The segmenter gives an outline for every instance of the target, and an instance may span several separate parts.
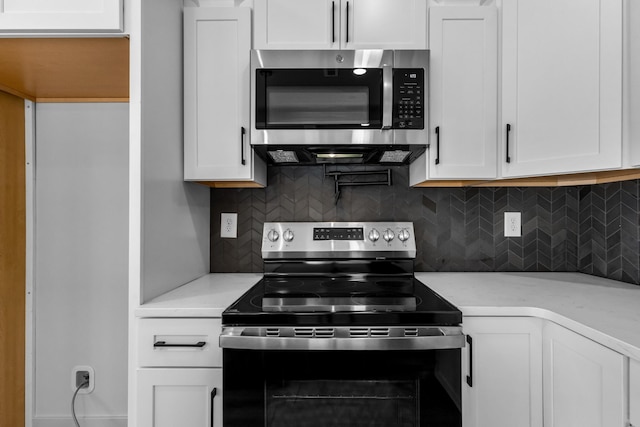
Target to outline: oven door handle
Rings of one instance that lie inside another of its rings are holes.
[[[410,329],[419,330],[415,335],[399,336],[396,330],[388,336],[357,335],[362,328],[351,328],[357,331],[356,336],[349,336],[354,333],[347,328],[321,328],[324,335],[320,337],[314,336],[315,332],[308,333],[311,328],[281,328],[290,331],[297,329],[303,330],[301,334],[308,334],[313,336],[297,336],[287,333],[283,336],[269,336],[278,328],[246,327],[224,327],[220,336],[220,347],[227,349],[262,350],[339,351],[406,350],[425,350],[456,349],[465,347],[465,338],[459,327],[423,328],[393,328],[400,330]],[[332,330],[333,334],[327,333],[328,329]]]

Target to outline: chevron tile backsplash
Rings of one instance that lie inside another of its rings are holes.
[[[262,261],[260,251],[262,226],[265,221],[376,221],[393,220],[414,222],[418,250],[415,265],[417,271],[578,271],[640,285],[640,180],[580,187],[528,188],[524,187],[478,188],[408,188],[408,167],[392,167],[393,184],[358,187],[343,187],[339,202],[334,204],[334,180],[326,177],[321,166],[269,167],[268,187],[264,189],[211,189],[211,272],[262,272]],[[522,238],[503,238],[503,217],[505,211],[522,211]],[[223,239],[219,237],[221,212],[238,212],[238,239]],[[331,167],[331,169],[354,170],[353,166]]]

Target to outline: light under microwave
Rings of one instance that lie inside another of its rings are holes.
[[[429,51],[425,50],[307,50],[303,51],[281,50],[252,50],[251,55],[251,117],[252,121],[251,142],[257,153],[271,163],[283,164],[336,163],[409,163],[425,151],[428,144],[428,76]]]

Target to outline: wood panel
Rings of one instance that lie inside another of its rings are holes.
[[[485,181],[461,180],[441,180],[425,181],[413,187],[552,187],[567,186],[590,185],[624,181],[629,180],[640,179],[640,169],[625,169],[608,171],[573,174],[545,176],[527,178],[501,179]]]
[[[129,40],[125,38],[0,38],[0,90],[34,101],[43,102],[127,102],[129,97]]]
[[[25,168],[24,101],[16,96],[0,92],[0,160],[0,426],[24,426],[25,333],[25,275],[26,229]]]

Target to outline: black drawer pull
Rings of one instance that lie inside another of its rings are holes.
[[[216,397],[217,393],[217,388],[214,387],[211,392],[211,409],[210,413],[211,419],[211,427],[214,427],[214,398]]]
[[[158,341],[154,343],[154,347],[177,347],[196,348],[200,348],[205,346],[207,342],[201,341],[200,341],[194,344],[176,344],[166,343],[166,341]]]

